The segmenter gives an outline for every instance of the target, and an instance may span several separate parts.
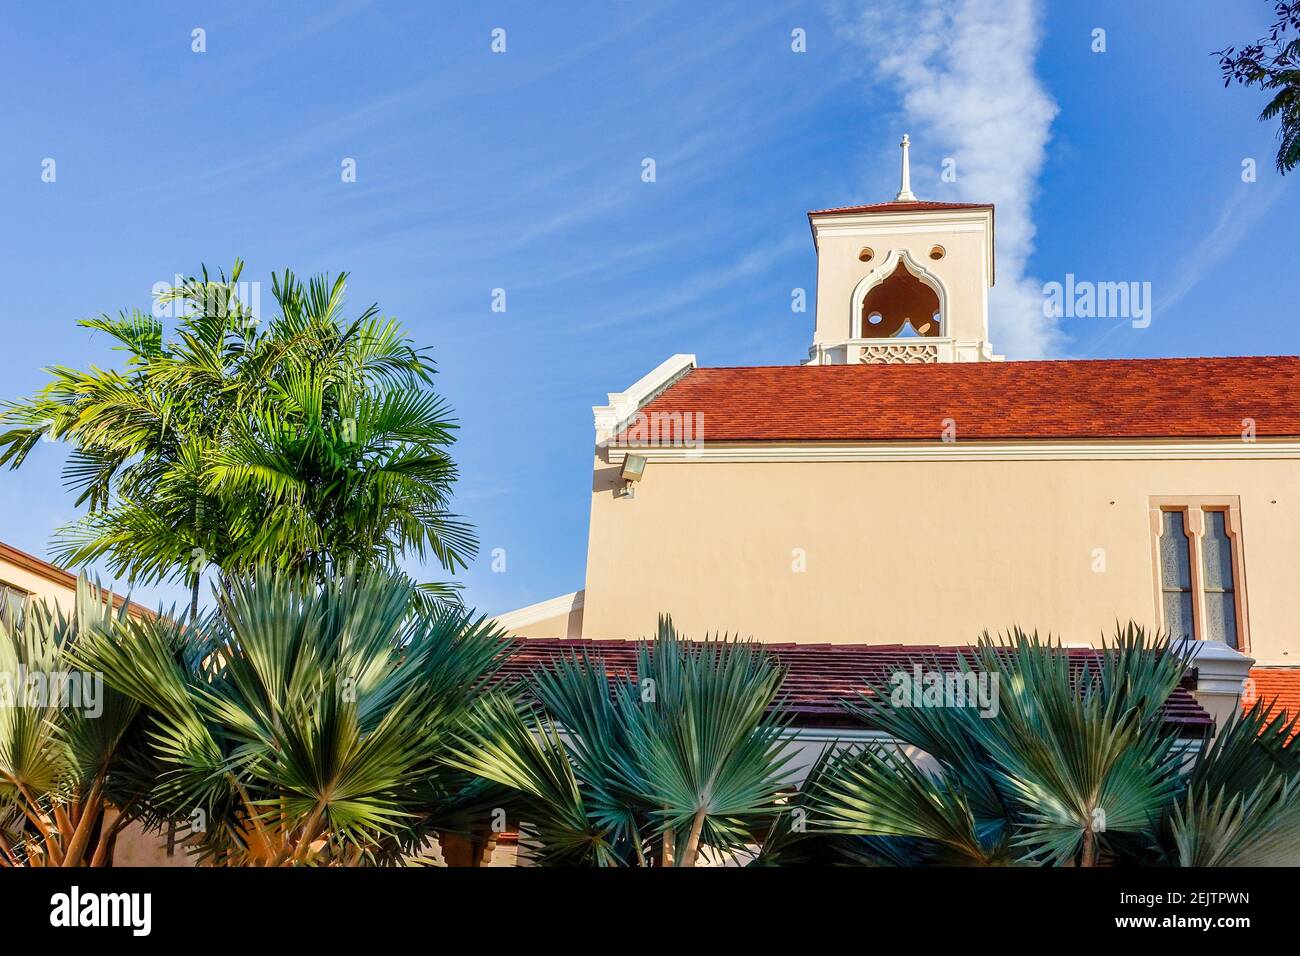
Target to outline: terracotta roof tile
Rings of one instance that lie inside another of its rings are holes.
[[[1251,668],[1248,681],[1242,695],[1242,709],[1249,710],[1260,698],[1266,702],[1269,715],[1284,711],[1292,718],[1300,714],[1300,667]]]
[[[905,365],[784,366],[693,369],[640,410],[649,416],[659,414],[655,432],[658,443],[672,443],[682,415],[703,415],[703,441],[940,441],[945,418],[955,421],[957,440],[1016,440],[1158,438],[1238,438],[1245,419],[1253,419],[1258,437],[1300,436],[1300,358],[1293,356],[1261,357],[1030,361]],[[637,445],[635,431],[619,439]]]
[[[936,660],[954,667],[959,654],[971,654],[971,647],[935,646],[807,644],[761,644],[788,671],[782,690],[784,703],[797,725],[820,727],[861,727],[860,722],[844,710],[843,701],[856,701],[868,681],[886,681],[893,672],[920,664],[926,667]],[[497,679],[509,681],[520,678],[566,654],[588,654],[593,661],[602,661],[611,678],[634,675],[639,641],[570,639],[522,638],[516,641]],[[1196,701],[1187,686],[1179,686],[1165,704],[1166,721],[1190,735],[1201,735],[1212,725],[1212,719]],[[1068,650],[1073,665],[1080,670],[1086,661],[1098,659],[1098,651],[1082,648]]]

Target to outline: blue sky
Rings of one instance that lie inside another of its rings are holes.
[[[680,4],[606,1],[585,3],[166,3],[95,7],[52,2],[11,11],[0,44],[0,232],[0,393],[17,398],[44,384],[44,365],[112,362],[107,345],[73,323],[98,312],[148,306],[154,283],[244,257],[249,278],[268,282],[272,270],[352,272],[349,297],[356,312],[375,301],[433,350],[462,426],[458,507],[478,526],[484,552],[464,578],[471,603],[495,613],[583,586],[592,443],[591,408],[675,352],[695,352],[704,365],[793,364],[807,354],[813,315],[790,312],[791,288],[815,286],[806,210],[891,197],[897,188],[897,139],[913,135],[913,187],[923,198],[998,201],[1000,300],[994,299],[993,345],[1013,356],[1098,357],[1297,353],[1295,243],[1300,173],[1283,182],[1272,169],[1275,128],[1257,122],[1261,93],[1223,88],[1212,51],[1263,33],[1271,3],[1042,3],[995,0]],[[61,450],[43,445],[21,471],[0,473],[0,539],[40,555],[73,508],[60,483]],[[1150,281],[1158,308],[1148,329],[1113,320],[1065,319],[1056,330],[1026,307],[1038,288],[1069,273],[1088,279]],[[174,599],[174,588],[137,588],[146,602]],[[957,159],[958,182],[939,181],[942,158]],[[1242,159],[1257,160],[1258,181],[1242,183]],[[506,289],[507,312],[492,312],[492,289]],[[491,52],[492,29],[505,29],[506,53]],[[356,160],[357,182],[341,182],[343,159]],[[505,548],[505,573],[490,570],[492,549]],[[191,51],[193,29],[206,30],[206,53]],[[56,182],[41,182],[43,159],[56,160]],[[791,51],[794,29],[806,30],[806,53]],[[656,160],[656,182],[641,181],[645,157]],[[1105,29],[1106,52],[1092,52],[1095,28]]]

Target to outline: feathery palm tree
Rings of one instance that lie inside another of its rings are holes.
[[[106,683],[140,707],[147,721],[149,748],[162,770],[143,798],[161,817],[182,821],[185,840],[203,862],[263,866],[393,864],[416,858],[427,841],[485,788],[443,764],[450,731],[493,673],[503,647],[497,628],[448,606],[430,614],[412,613],[406,579],[378,572],[338,578],[319,587],[300,578],[266,572],[232,580],[218,598],[218,608],[187,629],[163,618],[127,621],[80,644],[73,655],[81,667],[102,672]]]
[[[781,738],[785,720],[776,701],[784,674],[757,645],[720,639],[693,643],[678,638],[670,619],[661,617],[656,639],[639,647],[636,676],[611,679],[601,661],[573,654],[533,673],[526,683],[527,698],[541,708],[535,714],[501,692],[487,696],[473,708],[449,760],[464,770],[516,792],[522,847],[542,864],[694,866],[706,853],[717,857],[750,848],[779,812],[790,757]]]
[[[345,275],[300,281],[288,271],[272,280],[279,313],[264,326],[240,298],[242,263],[237,260],[229,278],[201,273],[159,297],[162,304],[182,314],[170,339],[158,318],[138,311],[84,320],[81,325],[110,335],[127,357],[124,371],[51,367],[52,381],[32,398],[8,403],[0,415],[0,462],[18,468],[43,437],[72,444],[64,476],[88,512],[55,534],[54,559],[77,566],[104,557],[110,570],[132,582],[183,581],[191,588],[190,618],[197,616],[201,574],[211,565],[224,575],[245,574],[263,564],[301,571],[321,580],[333,571],[393,565],[403,549],[431,555],[449,572],[465,566],[478,547],[471,529],[448,510],[456,469],[447,451],[456,431],[447,406],[430,388],[435,366],[425,350],[414,348],[395,320],[382,318],[374,305],[352,320],[343,318]],[[449,586],[426,585],[434,598],[455,595]]]
[[[445,569],[463,568],[477,546],[472,530],[448,510],[456,469],[445,449],[454,441],[455,426],[446,403],[429,389],[435,367],[425,351],[412,348],[395,321],[381,318],[374,306],[350,324],[340,320],[345,283],[320,276],[303,285],[289,272],[273,279],[273,295],[282,310],[265,333],[250,340],[249,372],[262,384],[251,414],[240,418],[215,454],[206,477],[209,488],[260,502],[256,527],[249,527],[235,558],[243,568],[266,564],[307,573],[319,580],[346,568],[391,567],[402,550],[411,549],[421,557],[431,554]]]

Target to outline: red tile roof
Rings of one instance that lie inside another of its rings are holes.
[[[810,211],[808,217],[837,214],[884,213],[897,213],[936,210],[948,210],[994,208],[992,204],[927,201],[899,201],[832,208]]]
[[[1300,714],[1300,667],[1251,668],[1249,679],[1243,691],[1241,702],[1243,710],[1247,712],[1260,698],[1266,702],[1269,715],[1284,711],[1292,718]]]
[[[862,726],[841,704],[845,701],[855,701],[868,682],[885,682],[894,671],[910,669],[914,664],[929,665],[936,660],[954,668],[958,654],[970,654],[970,647],[882,645],[761,644],[788,671],[782,690],[785,705],[797,725],[819,727]],[[610,678],[635,675],[638,641],[614,640],[518,638],[499,675],[505,680],[518,679],[566,654],[588,654],[593,661],[603,661]],[[1185,685],[1178,687],[1165,704],[1166,721],[1190,735],[1201,735],[1213,722]],[[1086,661],[1097,659],[1098,651],[1083,648],[1067,650],[1075,667],[1081,669]]]
[[[940,441],[945,418],[955,421],[957,440],[1018,440],[1152,438],[1240,438],[1244,419],[1252,419],[1259,437],[1300,436],[1300,358],[1293,356],[1261,357],[1030,361],[895,365],[785,366],[693,369],[642,408],[655,424],[658,443],[673,443],[681,415],[703,414],[703,441]],[[638,445],[635,431],[622,440]]]

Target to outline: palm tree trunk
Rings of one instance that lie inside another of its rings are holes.
[[[201,581],[201,571],[196,571],[191,582],[191,595],[189,615],[189,623],[192,628],[196,621],[198,612],[199,593]],[[169,820],[167,826],[166,849],[167,856],[172,857],[175,852],[177,825],[175,820]]]
[[[293,839],[294,834],[291,830],[286,834],[284,843],[280,851],[268,866],[274,867],[285,865],[291,865],[301,859],[308,849],[311,842],[315,840],[322,827],[322,821],[324,805],[318,803],[309,818],[301,829],[301,834],[296,844]]]
[[[706,812],[701,808],[696,813],[693,819],[686,846],[680,865],[684,867],[694,867],[697,861],[700,840]]]
[[[66,808],[62,804],[55,802],[52,807],[52,812],[56,828],[60,837],[60,845],[66,849],[75,831],[76,827]],[[75,815],[77,808],[74,801],[73,810]]]
[[[252,832],[245,833],[249,839],[248,855],[258,858],[260,862],[253,865],[265,865],[272,855],[272,846],[271,839],[247,792],[234,775],[227,773],[227,777],[240,796],[245,814],[245,825],[252,827]],[[256,852],[253,846],[253,842],[257,843]]]
[[[63,868],[80,866],[102,804],[101,796],[103,780],[102,776],[96,778],[82,809],[81,817],[66,849],[62,863]]]
[[[117,834],[121,830],[120,818],[110,826],[106,823],[101,830],[100,838],[92,855],[90,866],[94,868],[100,868],[105,866],[111,861],[113,848]]]
[[[1094,867],[1096,858],[1096,835],[1091,825],[1084,829],[1083,842],[1080,864],[1081,867]]]

